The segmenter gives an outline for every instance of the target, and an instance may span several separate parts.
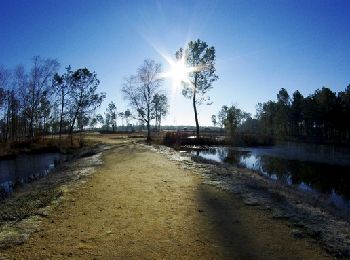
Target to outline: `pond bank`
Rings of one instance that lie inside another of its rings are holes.
[[[171,153],[161,154],[158,149],[125,140],[108,139],[112,147],[100,157],[103,163],[95,169],[95,173],[67,191],[58,206],[42,219],[37,232],[31,235],[25,243],[4,249],[1,253],[5,259],[45,259],[49,258],[98,259],[212,259],[330,259],[329,255],[320,250],[319,246],[306,237],[302,239],[296,237],[291,233],[293,229],[289,228],[283,221],[270,218],[265,212],[242,203],[240,198],[203,182],[208,180],[198,174],[201,169],[191,169],[186,166],[193,163],[188,160],[173,161],[169,160]],[[178,153],[172,154],[181,158]]]
[[[339,258],[350,258],[350,216],[348,211],[342,211],[337,208],[331,207],[327,201],[319,197],[315,198],[312,194],[308,194],[292,187],[284,186],[277,183],[248,169],[237,168],[231,165],[208,160],[195,156],[191,156],[185,153],[181,153],[167,147],[161,146],[154,146],[154,151],[164,154],[170,159],[178,163],[186,169],[194,170],[206,180],[204,182],[224,190],[241,198],[246,206],[258,208],[266,212],[274,219],[280,219],[287,221],[293,232],[296,237],[309,237],[314,239],[331,254]]]
[[[0,212],[0,248],[5,248],[14,244],[22,244],[30,235],[30,234],[37,230],[42,219],[47,217],[50,211],[56,207],[64,194],[73,185],[77,184],[85,179],[94,171],[97,166],[101,164],[100,156],[102,151],[108,147],[101,145],[95,145],[95,146],[78,150],[72,155],[69,161],[63,162],[48,175],[34,182],[21,186],[7,199],[0,201],[1,205]]]
[[[14,159],[20,155],[26,155],[46,153],[50,153],[73,154],[79,152],[82,148],[91,146],[92,145],[89,141],[75,137],[74,136],[72,145],[70,138],[67,138],[67,136],[62,137],[61,143],[57,136],[53,137],[47,136],[39,139],[22,141],[16,141],[5,143],[0,143],[0,160],[5,160]]]

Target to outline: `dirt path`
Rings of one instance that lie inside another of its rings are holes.
[[[41,223],[40,231],[32,235],[24,244],[2,251],[10,259],[66,259],[70,257],[74,259],[275,259],[322,259],[328,257],[316,245],[304,239],[293,238],[290,230],[285,223],[271,219],[261,211],[246,206],[235,197],[215,188],[201,183],[200,177],[187,170],[180,169],[175,163],[170,161],[163,156],[136,144],[120,144],[105,154],[103,158],[104,163],[92,177],[78,189],[73,190],[66,194],[62,203]]]

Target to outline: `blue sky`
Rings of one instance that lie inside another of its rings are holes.
[[[70,64],[73,68],[86,67],[97,72],[98,76],[101,81],[100,90],[107,92],[107,98],[101,110],[112,100],[116,103],[119,110],[125,110],[127,103],[122,99],[121,88],[124,77],[133,74],[147,57],[163,64],[164,71],[170,68],[159,52],[172,55],[188,41],[200,38],[217,49],[217,73],[219,77],[210,93],[213,105],[200,107],[200,125],[211,125],[210,116],[217,113],[222,105],[237,105],[244,110],[254,114],[256,104],[275,98],[279,89],[285,87],[291,95],[297,88],[306,96],[322,86],[330,87],[334,91],[340,91],[350,84],[350,2],[333,0],[293,1],[203,1],[96,1],[88,0],[60,1],[54,0],[38,1],[0,0],[0,65],[11,68],[20,63],[30,65],[31,58],[35,55],[59,59],[62,70]],[[191,102],[172,89],[170,80],[165,80],[164,85],[170,99],[170,112],[164,124],[194,124]]]

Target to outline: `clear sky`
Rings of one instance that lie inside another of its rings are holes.
[[[74,69],[85,67],[96,71],[101,82],[100,89],[108,94],[101,111],[105,109],[108,102],[113,100],[120,111],[125,110],[127,103],[122,99],[121,88],[124,77],[135,73],[144,59],[149,58],[163,64],[164,71],[170,68],[159,52],[172,55],[188,41],[199,38],[217,49],[217,74],[219,78],[210,92],[213,105],[200,107],[200,125],[211,125],[210,116],[217,113],[222,105],[237,105],[244,110],[253,114],[257,103],[276,98],[277,91],[284,86],[291,95],[298,88],[304,96],[325,85],[337,92],[345,89],[350,82],[350,1],[321,0],[231,1],[219,0],[179,1],[125,0],[127,1],[108,0],[0,0],[0,65],[11,68],[20,63],[29,65],[33,56],[38,55],[47,58],[57,58],[61,64],[61,73],[69,63]],[[170,112],[164,124],[173,124],[194,125],[193,113],[190,101],[182,97],[179,90],[174,91],[170,80],[165,80],[164,85],[170,99]]]

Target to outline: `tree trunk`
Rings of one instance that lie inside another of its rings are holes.
[[[79,109],[75,114],[71,125],[70,128],[70,132],[69,130],[70,134],[71,140],[71,144],[73,147],[73,130],[75,122],[76,119],[79,112]]]
[[[196,93],[194,89],[193,100],[193,107],[195,116],[196,130],[196,135],[198,141],[199,138],[199,126],[197,113],[196,102]]]
[[[61,108],[60,118],[59,133],[59,144],[61,145],[62,128],[63,123],[63,119],[64,103],[64,96],[62,91],[61,95],[62,93]]]
[[[148,101],[147,108],[147,141],[148,143],[151,139],[150,130],[150,105]]]
[[[197,81],[197,75],[196,73],[195,78],[193,94],[193,107],[195,116],[196,130],[196,135],[198,141],[199,138],[199,127],[197,111],[196,104],[196,97]]]
[[[151,140],[150,131],[150,123],[151,122],[147,121],[147,141],[149,142]]]

